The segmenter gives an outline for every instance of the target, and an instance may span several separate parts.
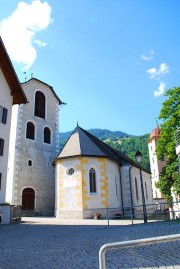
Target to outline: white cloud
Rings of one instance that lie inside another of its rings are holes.
[[[150,76],[150,79],[159,78],[163,75],[167,73],[169,73],[169,66],[165,63],[161,63],[159,67],[159,69],[155,68],[148,69],[147,72]]]
[[[142,56],[140,58],[145,61],[149,61],[153,59],[154,55],[154,50],[149,50],[151,51],[147,54],[140,55]]]
[[[34,43],[36,43],[39,47],[43,47],[47,46],[47,43],[41,41],[36,39],[35,41],[34,39]]]
[[[160,84],[157,90],[154,91],[154,96],[156,97],[160,96],[164,93],[166,85],[164,82],[160,82]]]
[[[12,13],[10,17],[7,18],[0,22],[0,35],[1,35],[7,50],[9,54],[11,59],[16,62],[24,64],[26,69],[30,68],[35,60],[36,60],[37,54],[36,48],[33,46],[35,42],[40,47],[46,46],[47,44],[39,40],[35,39],[36,33],[46,29],[52,21],[51,16],[51,9],[50,5],[46,1],[42,2],[39,0],[33,0],[31,4],[28,4],[24,2],[19,2],[16,10]]]

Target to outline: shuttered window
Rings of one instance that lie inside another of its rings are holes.
[[[3,108],[2,119],[2,123],[5,124],[7,123],[7,121],[8,109],[4,107]]]
[[[3,109],[2,105],[1,107],[0,105],[0,124],[2,121]]]
[[[4,139],[0,138],[0,156],[3,156],[4,148]]]

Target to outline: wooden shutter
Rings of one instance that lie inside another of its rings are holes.
[[[4,107],[0,106],[0,123],[2,123],[2,118],[3,112],[3,108]]]
[[[3,156],[4,146],[4,139],[0,138],[0,156]]]
[[[7,123],[7,119],[8,109],[4,107],[3,108],[2,119],[2,123],[5,124]]]

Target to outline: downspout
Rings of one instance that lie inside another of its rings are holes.
[[[132,215],[134,219],[134,211],[133,200],[132,189],[131,174],[131,168],[134,166],[130,166],[129,169],[129,179],[130,191],[131,205]]]
[[[122,184],[121,171],[121,167],[119,164],[119,171],[120,185],[121,198],[121,202],[123,214],[124,217],[124,209],[123,196]]]

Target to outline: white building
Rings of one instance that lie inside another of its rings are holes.
[[[160,190],[156,188],[155,183],[159,181],[159,177],[162,170],[162,168],[166,166],[166,161],[164,160],[160,160],[157,158],[156,149],[156,144],[158,140],[160,137],[160,127],[156,127],[150,134],[150,138],[148,144],[149,153],[150,163],[152,178],[152,179],[153,199],[164,200],[164,197]]]
[[[150,176],[150,172],[140,166],[135,162],[120,152],[112,148],[88,132],[77,126],[54,162],[56,174],[56,191],[55,214],[57,218],[91,218],[95,212],[99,212],[102,216],[106,217],[107,212],[107,208],[119,208],[120,213],[126,216],[131,213],[131,208],[134,207],[134,213],[141,212],[142,214],[142,198],[140,172],[141,168],[142,174],[145,202],[147,204],[153,204],[151,181]],[[154,211],[153,205],[147,207],[147,212]],[[117,211],[110,210],[109,213],[113,216]]]
[[[55,182],[54,168],[52,165],[53,160],[57,155],[59,147],[59,106],[61,102],[51,86],[35,78],[31,78],[30,80],[22,84],[23,89],[28,99],[28,104],[19,106],[14,109],[13,114],[11,145],[11,153],[9,165],[9,173],[8,177],[9,181],[9,202],[16,205],[22,205],[22,209],[25,211],[46,212],[54,212]]]
[[[9,142],[10,138],[11,118],[12,109],[12,105],[21,104],[27,103],[27,100],[23,90],[19,81],[16,74],[9,57],[2,40],[0,36],[0,205],[8,201],[6,196],[7,192],[7,182],[8,162]]]

